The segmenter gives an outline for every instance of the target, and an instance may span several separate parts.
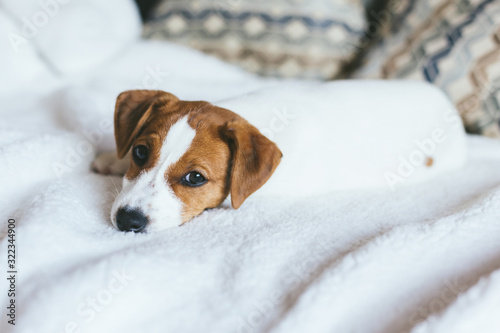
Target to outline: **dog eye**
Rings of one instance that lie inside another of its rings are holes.
[[[143,166],[147,160],[148,158],[148,148],[144,145],[139,145],[135,147],[134,147],[132,155],[134,162],[139,166]]]
[[[184,176],[181,181],[182,184],[187,186],[194,187],[200,186],[204,184],[207,181],[203,175],[196,171],[192,171]]]

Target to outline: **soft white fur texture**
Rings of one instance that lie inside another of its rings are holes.
[[[260,129],[263,134],[278,144],[283,154],[282,162],[270,180],[256,193],[262,195],[278,195],[307,196],[324,194],[341,189],[388,188],[394,190],[400,186],[421,182],[441,173],[459,168],[464,164],[466,156],[465,133],[459,116],[455,108],[439,89],[428,84],[417,82],[346,81],[323,84],[295,84],[263,90],[216,104],[238,113]],[[425,166],[428,157],[433,159],[432,166]]]

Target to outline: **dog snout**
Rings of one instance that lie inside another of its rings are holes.
[[[143,231],[148,223],[148,219],[146,215],[140,210],[131,208],[126,206],[119,209],[116,215],[116,223],[119,230],[122,231],[129,232],[127,231],[139,232]]]

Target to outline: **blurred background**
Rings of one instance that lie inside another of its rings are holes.
[[[237,0],[138,0],[144,22],[144,37],[178,42],[214,55],[226,61],[237,64],[249,71],[268,76],[324,79],[353,78],[398,78],[423,80],[436,84],[443,89],[454,102],[462,115],[468,131],[494,137],[500,137],[499,125],[500,113],[499,103],[500,57],[500,1],[450,0],[277,0],[273,1]]]
[[[17,49],[30,47],[33,54],[2,51],[0,58],[4,76],[12,76],[8,81],[0,82],[0,91],[16,89],[16,83],[32,79],[41,69],[33,64],[42,60],[51,71],[66,74],[84,70],[115,55],[127,40],[135,39],[138,30],[144,39],[166,41],[196,49],[238,66],[249,72],[266,77],[317,80],[351,79],[412,79],[428,81],[443,89],[458,108],[468,132],[493,137],[500,137],[500,106],[499,102],[500,64],[500,1],[488,0],[202,0],[135,0],[135,8],[131,8],[132,1],[111,0],[104,3],[88,0],[83,2],[99,8],[99,12],[91,13],[88,7],[77,8],[75,0],[54,0],[28,1],[2,0],[0,4],[0,28],[7,32],[0,47]],[[93,18],[92,27],[74,34],[71,29],[84,19],[86,10]],[[141,19],[122,19],[138,9]],[[61,20],[59,12],[65,12],[66,21],[60,24],[55,21]],[[79,11],[79,16],[67,14],[72,10]],[[91,45],[100,47],[98,52],[92,51]]]

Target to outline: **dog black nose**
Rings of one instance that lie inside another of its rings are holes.
[[[133,209],[129,207],[123,207],[118,210],[116,217],[117,226],[120,231],[127,231],[139,232],[143,230],[146,226],[148,222],[148,218],[138,209]]]

